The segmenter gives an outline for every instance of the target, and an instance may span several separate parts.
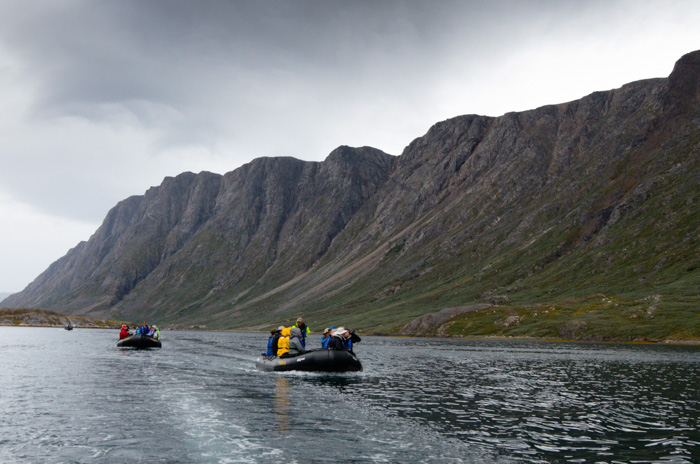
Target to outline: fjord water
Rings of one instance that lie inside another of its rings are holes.
[[[93,463],[138,462],[180,463],[379,462],[397,463],[568,462],[700,462],[700,347],[513,341],[365,337],[355,349],[366,370],[353,374],[269,373],[256,371],[253,360],[267,342],[265,334],[163,331],[163,349],[137,350],[116,348],[117,331],[0,327],[0,463]],[[318,336],[311,336],[310,345],[318,345]]]

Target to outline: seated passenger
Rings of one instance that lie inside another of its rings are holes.
[[[361,342],[361,338],[355,334],[354,330],[349,330],[341,327],[333,331],[332,339],[329,344],[329,349],[340,350],[346,350],[352,352],[353,343]]]
[[[289,349],[289,338],[290,336],[288,328],[284,328],[280,332],[280,336],[278,340],[278,344],[277,357],[287,357]]]
[[[302,343],[301,336],[301,330],[297,327],[293,327],[290,332],[289,343],[289,347],[288,356],[296,356],[305,353],[304,347]]]
[[[281,332],[284,328],[284,326],[279,326],[278,328],[274,328],[270,330],[271,335],[268,339],[267,350],[264,354],[263,352],[262,355],[267,356],[276,356],[278,349],[278,341],[281,335]]]
[[[332,336],[328,346],[329,349],[336,350],[348,350],[347,339],[345,335],[348,331],[341,326],[332,332]]]
[[[149,336],[158,340],[160,340],[160,332],[157,326],[156,325],[152,325],[148,334]]]
[[[123,325],[119,334],[119,338],[120,340],[128,337],[132,335],[130,331],[129,332],[129,328],[127,325]]]
[[[284,326],[279,326],[275,331],[274,336],[273,334],[272,341],[271,350],[268,350],[270,355],[272,356],[276,356],[279,348],[279,341],[282,336],[282,330],[284,330]]]
[[[330,342],[331,341],[330,328],[325,328],[323,334],[321,341],[321,345],[322,349],[327,349]]]
[[[348,351],[353,352],[353,343],[357,343],[361,341],[361,338],[357,335],[356,335],[354,330],[349,330],[347,333],[347,339]]]
[[[148,335],[150,329],[146,322],[147,321],[144,321],[142,327],[141,325],[139,333],[143,334],[144,335]]]
[[[261,355],[266,356],[270,356],[272,353],[272,343],[274,335],[276,331],[277,330],[273,328],[270,332],[270,336],[268,338],[267,344],[267,348],[266,352],[262,353],[261,354]]]
[[[321,341],[322,345],[322,349],[328,349],[329,347],[330,342],[332,338],[332,335],[333,331],[337,328],[334,326],[330,326],[332,327],[327,328],[324,330],[324,334]]]

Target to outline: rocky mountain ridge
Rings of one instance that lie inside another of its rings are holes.
[[[97,232],[47,269],[21,293],[10,296],[2,305],[33,307],[113,319],[151,318],[167,323],[194,323],[219,328],[264,328],[303,314],[320,326],[339,321],[367,331],[456,334],[529,334],[575,338],[617,338],[598,335],[597,323],[615,315],[621,338],[700,337],[700,326],[679,321],[696,315],[700,277],[698,193],[700,182],[700,51],[681,57],[669,78],[638,81],[610,91],[597,92],[575,101],[497,117],[465,115],[437,123],[396,158],[373,148],[338,147],[320,164],[288,158],[260,158],[225,175],[184,173],[113,207]],[[409,321],[437,312],[432,328]],[[451,312],[450,308],[480,308]]]

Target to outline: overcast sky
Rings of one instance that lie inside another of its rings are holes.
[[[309,161],[322,161],[337,145],[372,146],[396,155],[437,121],[468,113],[494,116],[577,99],[594,91],[612,89],[635,80],[668,76],[677,58],[700,47],[700,5],[698,1],[583,0],[529,1],[306,1],[287,1],[1,0],[0,5],[0,292],[18,292],[71,248],[90,237],[116,202],[160,184],[164,178],[187,171],[227,173],[258,156],[290,156]]]

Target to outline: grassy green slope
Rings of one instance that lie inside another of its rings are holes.
[[[698,207],[699,153],[693,137],[681,137],[672,148],[664,147],[664,156],[656,152],[632,163],[625,158],[603,186],[589,190],[582,202],[595,212],[606,208],[612,195],[617,199],[617,216],[593,227],[580,210],[567,217],[544,207],[540,199],[523,205],[526,214],[499,214],[501,221],[497,225],[479,224],[479,211],[464,213],[464,206],[458,203],[437,228],[450,230],[445,236],[428,237],[409,254],[402,239],[390,244],[381,260],[362,277],[342,287],[330,287],[328,295],[287,312],[274,312],[284,303],[285,293],[264,299],[234,320],[233,325],[224,312],[219,320],[210,321],[217,326],[272,326],[302,313],[316,325],[345,324],[368,332],[397,333],[405,323],[419,316],[444,309],[478,303],[493,303],[491,309],[459,315],[432,333],[463,335],[548,337],[596,340],[621,340],[700,339],[700,255],[700,211]],[[537,218],[524,236],[510,237],[528,213]],[[649,184],[641,188],[634,178],[653,168],[661,174],[643,181]],[[477,238],[464,235],[479,230]]]

